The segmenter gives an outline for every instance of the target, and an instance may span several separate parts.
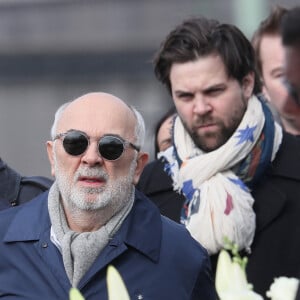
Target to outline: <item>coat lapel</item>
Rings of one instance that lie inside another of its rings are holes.
[[[136,191],[136,196],[133,208],[114,237],[102,251],[87,273],[83,277],[78,286],[81,290],[89,280],[98,272],[106,268],[110,264],[119,256],[130,248],[134,248],[139,252],[144,254],[149,259],[155,262],[159,260],[161,246],[162,226],[161,216],[157,208],[147,199],[143,196],[140,192]]]

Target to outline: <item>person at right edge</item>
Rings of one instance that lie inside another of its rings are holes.
[[[285,64],[285,51],[282,42],[280,27],[281,21],[288,10],[280,6],[275,6],[271,11],[267,18],[262,21],[253,35],[252,42],[255,51],[257,62],[257,69],[263,84],[263,92],[266,97],[275,110],[275,119],[277,117],[284,130],[294,135],[300,136],[300,105],[289,92],[286,87],[286,82],[284,74]]]
[[[282,42],[285,52],[285,82],[287,89],[294,100],[300,106],[300,6],[296,6],[288,11],[282,18],[281,26],[281,30]],[[295,300],[300,300],[300,287],[298,287],[298,291]],[[298,265],[298,278],[300,278],[300,269]],[[296,239],[300,235],[296,236]]]
[[[174,120],[172,136],[173,146],[162,153],[160,161],[154,161],[145,168],[138,186],[141,191],[147,191],[147,195],[156,199],[156,203],[164,202],[164,215],[168,216],[168,206],[174,214],[173,200],[181,198],[183,203],[177,213],[177,217],[188,229],[194,238],[200,242],[210,253],[213,267],[215,269],[218,253],[224,246],[224,236],[238,245],[242,256],[249,257],[246,271],[248,280],[254,287],[254,291],[264,296],[276,276],[297,277],[300,266],[300,217],[300,140],[284,131],[274,120],[271,112],[260,93],[261,87],[255,67],[255,54],[250,42],[237,27],[214,20],[199,17],[186,20],[170,32],[163,42],[154,59],[156,77],[165,85],[172,96],[178,115]],[[151,184],[155,194],[146,188]]]

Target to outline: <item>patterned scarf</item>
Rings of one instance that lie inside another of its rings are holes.
[[[239,126],[229,140],[223,145],[214,151],[207,153],[198,148],[184,128],[179,117],[175,117],[173,129],[173,146],[159,154],[165,161],[165,170],[172,177],[174,190],[182,192],[186,199],[182,211],[181,222],[186,225],[192,236],[204,246],[210,254],[217,253],[224,245],[224,236],[236,243],[240,249],[245,249],[249,251],[254,237],[255,229],[255,214],[252,207],[254,200],[250,192],[252,188],[259,179],[269,164],[274,159],[282,140],[282,131],[280,126],[274,122],[271,111],[262,100],[253,95],[249,100],[247,109]]]

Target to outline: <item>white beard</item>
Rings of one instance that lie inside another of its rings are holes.
[[[69,179],[65,174],[61,172],[57,161],[55,158],[55,167],[56,181],[62,198],[65,205],[72,209],[87,211],[109,210],[113,215],[121,209],[129,200],[131,198],[134,191],[133,180],[136,164],[136,160],[133,161],[130,167],[129,173],[125,176],[120,177],[114,180],[109,180],[109,175],[100,167],[80,167],[74,175],[72,182]],[[106,180],[105,186],[98,188],[94,188],[80,187],[76,186],[77,179],[81,176],[101,177]]]

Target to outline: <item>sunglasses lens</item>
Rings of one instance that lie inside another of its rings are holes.
[[[122,154],[124,150],[124,146],[122,141],[118,138],[113,136],[105,136],[100,140],[99,145],[99,150],[100,154],[104,159],[111,160],[115,160],[119,158]]]
[[[70,132],[64,137],[63,144],[65,151],[69,154],[75,156],[80,155],[83,153],[84,153],[88,146],[88,140],[86,136],[79,132],[73,131],[75,132]]]

